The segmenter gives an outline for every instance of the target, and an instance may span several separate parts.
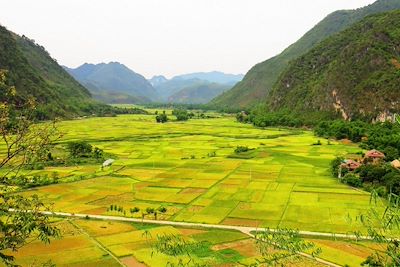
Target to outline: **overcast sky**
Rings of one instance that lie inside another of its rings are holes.
[[[192,72],[218,70],[230,73],[246,73],[252,66],[277,54],[300,37],[328,14],[339,9],[353,9],[370,4],[375,0],[0,0],[0,23],[20,35],[24,34],[44,46],[59,63],[71,67],[76,67],[85,62],[93,63],[118,61],[149,78],[153,75],[161,74],[170,77],[174,75]]]

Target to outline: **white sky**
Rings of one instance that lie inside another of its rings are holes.
[[[71,67],[75,67],[85,62],[93,63],[118,61],[149,78],[153,75],[163,74],[169,77],[174,75],[192,72],[217,70],[232,73],[246,73],[252,66],[277,54],[300,37],[328,14],[336,10],[358,8],[374,2],[374,0],[0,0],[0,23],[20,35],[24,34],[44,46],[59,63]]]

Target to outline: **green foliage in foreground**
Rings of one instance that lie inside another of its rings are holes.
[[[174,257],[174,261],[166,263],[166,266],[212,266],[223,263],[238,263],[244,257],[232,249],[226,249],[219,251],[211,249],[212,244],[208,241],[194,241],[175,234],[158,235],[156,241],[152,247],[153,253],[160,253]],[[262,256],[257,259],[256,263],[247,266],[273,265],[280,264],[295,260],[301,257],[298,253],[307,251],[313,256],[319,255],[320,251],[312,242],[306,241],[300,237],[298,231],[286,229],[279,229],[275,230],[265,229],[256,233],[255,237],[256,247]]]
[[[400,266],[400,245],[399,240],[393,237],[400,229],[400,199],[399,195],[393,194],[389,194],[386,199],[382,200],[374,190],[371,196],[371,207],[367,212],[356,218],[360,221],[367,230],[368,236],[373,241],[380,245],[374,248],[374,253],[368,257],[361,265],[367,267],[375,266],[394,267]],[[383,213],[376,208],[376,203],[384,201],[387,206]],[[361,236],[360,232],[355,234]]]
[[[58,133],[53,124],[49,124],[35,125],[33,119],[35,107],[35,101],[31,98],[25,102],[19,96],[15,87],[7,85],[6,80],[5,73],[0,70],[0,124],[1,142],[7,152],[3,154],[0,160],[0,248],[0,261],[8,266],[14,266],[14,258],[11,253],[16,251],[25,245],[31,240],[39,240],[48,243],[51,237],[55,237],[60,234],[56,227],[50,225],[48,216],[41,212],[49,208],[43,204],[37,195],[27,197],[15,194],[11,194],[14,188],[8,185],[9,176],[13,175],[17,177],[20,170],[26,166],[42,159],[47,153],[55,139],[58,139]]]
[[[8,266],[14,266],[14,257],[8,254],[10,251],[15,252],[27,243],[29,238],[36,239],[49,244],[51,237],[59,237],[60,233],[59,230],[50,224],[48,216],[41,213],[44,208],[48,209],[39,199],[36,195],[29,198],[27,198],[17,195],[7,195],[0,192],[0,217],[5,219],[0,220],[0,262],[4,263]],[[11,209],[15,211],[10,211]]]

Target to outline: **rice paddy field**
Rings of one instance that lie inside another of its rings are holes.
[[[153,115],[128,115],[114,118],[98,118],[61,122],[59,126],[64,135],[61,144],[73,140],[85,140],[111,154],[116,160],[112,167],[101,170],[100,166],[86,165],[63,167],[49,167],[36,172],[59,176],[75,182],[57,184],[30,190],[27,194],[35,193],[54,204],[54,211],[107,215],[123,215],[107,209],[112,205],[122,206],[126,211],[136,206],[143,210],[149,207],[157,208],[161,206],[167,207],[167,213],[159,219],[200,223],[271,227],[288,227],[303,230],[342,233],[354,230],[355,225],[348,222],[348,217],[354,217],[369,208],[370,195],[342,184],[329,173],[329,163],[335,156],[360,151],[357,146],[335,142],[323,140],[321,146],[311,145],[318,140],[312,132],[286,129],[257,129],[251,126],[235,122],[232,117],[157,124]],[[238,146],[247,146],[254,149],[243,158],[235,158],[234,149]],[[215,156],[208,156],[215,151]]]
[[[143,267],[148,266],[165,266],[167,262],[177,264],[177,258],[155,252],[152,245],[158,235],[171,234],[181,237],[190,242],[203,242],[203,246],[190,257],[192,261],[210,266],[250,266],[262,258],[254,240],[239,232],[223,230],[211,230],[191,228],[178,228],[170,226],[160,226],[89,220],[71,220],[57,219],[53,222],[61,229],[63,237],[52,241],[49,245],[34,241],[21,249],[15,255],[17,259],[16,263],[22,266],[41,266],[50,261],[57,266],[111,266]],[[312,239],[313,242],[324,250],[320,257],[340,265],[358,266],[372,251],[373,244],[366,242],[356,242]],[[324,265],[313,260],[301,257],[286,261],[284,266],[314,267],[323,267]]]
[[[157,220],[274,228],[281,227],[310,231],[334,233],[350,233],[361,228],[354,218],[370,209],[370,194],[342,184],[330,174],[329,163],[335,156],[355,153],[361,151],[356,145],[321,139],[322,145],[314,145],[318,140],[311,131],[279,128],[257,129],[250,125],[237,123],[233,117],[223,117],[208,119],[194,119],[184,122],[156,123],[153,115],[123,115],[111,118],[93,118],[59,122],[59,128],[64,135],[56,147],[63,148],[68,141],[83,140],[102,149],[115,161],[112,166],[102,169],[100,165],[87,165],[48,167],[31,173],[59,176],[62,183],[40,187],[26,191],[22,194],[38,194],[46,203],[52,203],[54,211],[100,215],[109,215],[142,218],[141,213],[129,213],[130,209],[136,207],[140,209],[166,207],[168,212],[158,215]],[[51,258],[51,253],[62,253],[56,250],[61,248],[66,257],[55,257],[59,266],[118,266],[117,258],[128,266],[158,266],[167,260],[161,256],[150,258],[151,250],[143,240],[143,230],[121,223],[100,227],[107,222],[87,221],[65,221],[59,222],[66,228],[67,238],[53,242],[47,250],[44,245],[35,242],[20,251],[22,261]],[[169,226],[157,227],[155,231],[171,232],[197,239],[202,238],[212,244],[211,249],[226,251],[215,261],[215,266],[234,266],[232,262],[250,262],[258,256],[251,239],[239,233],[220,234],[207,230],[180,229]],[[323,257],[339,264],[359,265],[371,251],[367,246],[342,241],[316,240],[317,244],[324,248]],[[247,146],[253,150],[239,155],[234,153],[236,146]],[[69,250],[82,256],[76,262],[68,257]],[[124,208],[119,212],[108,209],[112,204]],[[226,254],[231,257],[231,262],[225,259]],[[99,249],[99,243],[108,250]],[[303,266],[314,266],[308,262]],[[151,214],[144,218],[153,219]]]

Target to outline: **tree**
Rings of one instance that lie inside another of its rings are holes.
[[[90,157],[93,149],[92,145],[85,141],[72,141],[74,142],[70,142],[67,144],[67,148],[72,158],[73,157],[77,158],[82,157]],[[97,156],[99,156],[99,151],[96,151]]]
[[[352,173],[349,173],[345,174],[342,181],[347,184],[354,187],[362,187],[362,183],[361,179],[354,174]]]
[[[16,251],[27,243],[29,239],[37,239],[45,242],[49,242],[51,237],[56,237],[60,235],[58,229],[51,224],[48,217],[42,213],[42,209],[48,209],[40,200],[37,196],[26,197],[13,193],[12,189],[8,186],[10,177],[17,177],[20,170],[33,163],[47,158],[51,145],[59,136],[54,123],[46,123],[36,124],[34,119],[35,113],[36,103],[33,98],[19,96],[15,87],[8,85],[6,78],[6,71],[0,71],[0,133],[2,141],[5,146],[4,156],[0,161],[0,168],[3,172],[0,182],[0,222],[0,261],[9,266],[14,266],[14,258],[10,253]]]
[[[331,172],[334,177],[338,177],[341,170],[340,171],[340,166],[344,160],[344,158],[342,157],[337,157],[333,160],[332,161],[330,165],[332,166],[330,166]],[[343,173],[342,174],[343,176]]]
[[[163,207],[160,207],[156,210],[159,212],[163,214],[165,214],[167,212],[167,208]],[[157,220],[157,216],[155,213],[155,220]]]
[[[180,109],[176,109],[172,111],[172,113],[175,117],[176,115],[177,121],[187,121],[190,117],[190,116],[187,111],[188,110]]]
[[[399,153],[398,149],[395,148],[391,146],[387,146],[389,147],[386,147],[383,151],[386,157],[386,158],[387,161],[391,161],[395,159],[399,158]]]
[[[167,116],[165,111],[163,111],[163,113],[156,116],[156,122],[159,123],[164,123],[168,121],[168,116]]]
[[[131,208],[130,211],[131,214],[137,213],[141,210],[137,207],[133,207],[135,208]]]

